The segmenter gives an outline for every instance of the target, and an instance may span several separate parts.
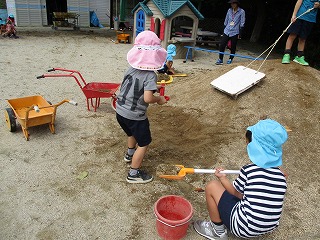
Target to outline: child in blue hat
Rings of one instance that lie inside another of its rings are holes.
[[[175,74],[173,66],[173,58],[176,54],[176,46],[173,44],[171,44],[167,46],[167,56],[166,61],[162,69],[158,70],[158,73],[165,73],[169,75],[173,75]]]
[[[279,168],[282,164],[282,146],[286,141],[288,137],[286,129],[282,125],[275,121],[270,119],[265,119],[252,126],[248,127],[246,132],[247,152],[251,163],[242,167],[239,176],[231,183],[226,176],[226,174],[221,173],[222,168],[216,168],[215,176],[220,180],[215,180],[208,183],[205,190],[207,206],[209,213],[210,221],[197,220],[194,224],[195,230],[201,235],[210,239],[228,239],[227,228],[237,237],[246,238],[259,236],[271,232],[278,226],[282,211],[284,199],[287,187],[285,174]]]

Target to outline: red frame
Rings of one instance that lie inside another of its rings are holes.
[[[87,83],[82,75],[79,71],[66,69],[62,68],[54,68],[48,71],[58,71],[67,72],[70,74],[60,74],[62,73],[56,74],[44,74],[40,77],[44,78],[49,77],[70,77],[74,78],[80,88],[83,92],[86,98],[87,104],[87,108],[90,112],[89,100],[89,98],[91,102],[91,106],[94,108],[94,112],[100,105],[100,98],[108,98],[112,97],[114,99],[110,102],[114,102],[116,99],[116,92],[121,84],[116,83],[112,83],[94,82]],[[93,101],[95,98],[95,102]]]

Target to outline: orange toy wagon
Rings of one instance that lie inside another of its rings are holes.
[[[126,33],[125,33],[122,31],[118,31],[116,32],[117,34],[117,41],[118,43],[122,42],[130,44],[130,34]]]
[[[42,96],[36,95],[38,96],[30,96],[21,98],[11,99],[7,100],[7,101],[11,108],[6,108],[5,111],[6,124],[10,132],[16,132],[16,120],[20,123],[24,135],[27,141],[29,140],[29,135],[28,128],[31,127],[45,124],[49,124],[49,126],[51,133],[55,133],[55,129],[54,125],[57,107],[67,102],[74,105],[77,105],[77,103],[73,101],[65,99],[59,103],[53,105],[49,102],[45,100]]]

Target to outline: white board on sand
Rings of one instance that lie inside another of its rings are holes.
[[[245,91],[256,84],[265,77],[265,74],[249,68],[243,66],[239,66],[235,68],[224,74],[211,82],[211,84],[214,88],[219,90],[235,98],[241,93]]]

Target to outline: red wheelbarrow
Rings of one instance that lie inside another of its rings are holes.
[[[94,82],[86,83],[84,78],[79,71],[60,68],[53,68],[48,70],[48,72],[56,71],[60,71],[65,73],[51,74],[44,74],[37,77],[37,79],[51,77],[70,77],[74,78],[80,88],[83,92],[86,98],[87,104],[87,108],[90,112],[90,104],[94,108],[94,112],[100,105],[100,98],[111,98],[111,105],[114,110],[116,106],[117,95],[116,97],[116,92],[121,84],[116,83],[112,83]],[[89,100],[91,101],[89,105]]]

